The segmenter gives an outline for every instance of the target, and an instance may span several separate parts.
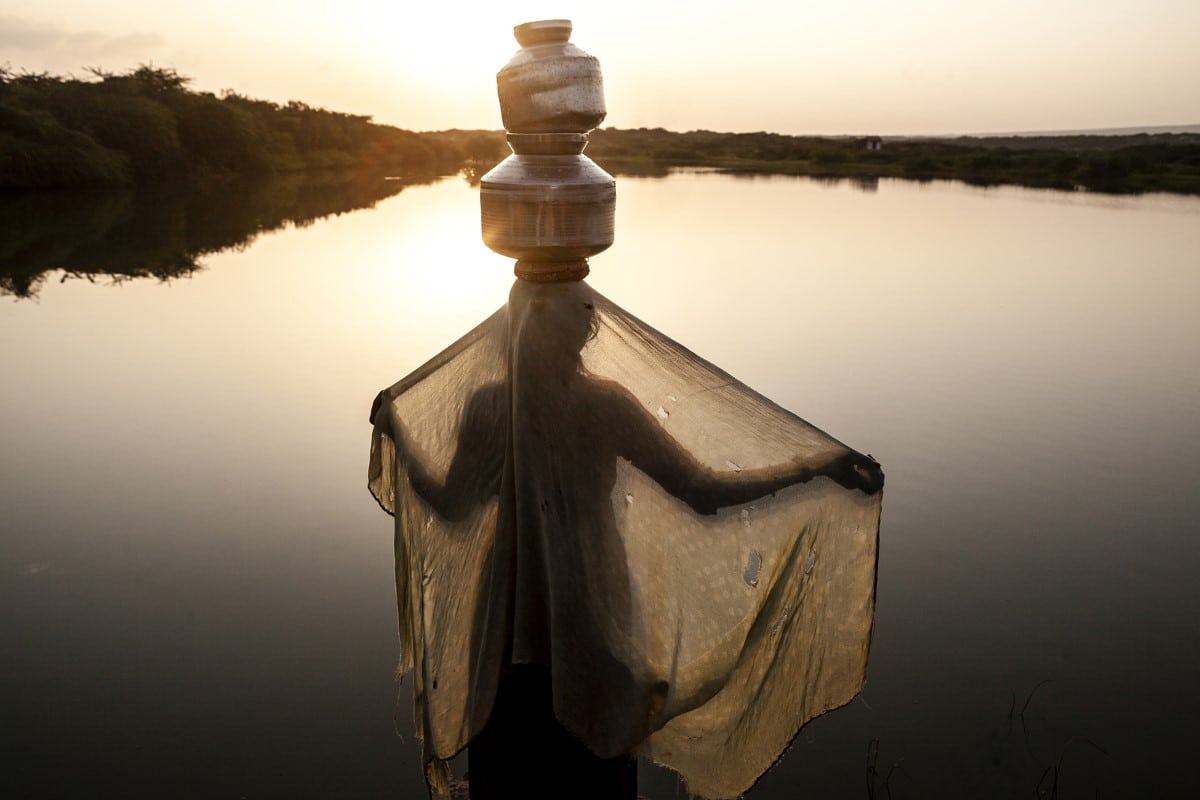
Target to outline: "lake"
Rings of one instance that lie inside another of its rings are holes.
[[[1185,778],[1200,715],[1200,548],[1196,488],[1200,473],[1200,197],[1127,197],[888,180],[864,183],[676,172],[664,178],[619,178],[616,245],[593,259],[589,283],[621,306],[852,447],[875,455],[886,472],[876,618],[866,690],[851,705],[813,721],[748,797],[1166,796]],[[513,264],[480,244],[477,188],[449,178],[426,186],[395,185],[342,203],[331,189],[292,186],[283,200],[230,190],[169,202],[160,197],[0,199],[5,274],[0,309],[0,624],[5,797],[424,797],[407,682],[396,701],[392,522],[365,491],[372,397],[480,322],[506,300]],[[672,775],[642,764],[641,793],[654,800],[683,796]]]

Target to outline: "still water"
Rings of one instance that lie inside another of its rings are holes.
[[[591,284],[618,304],[856,449],[874,454],[886,470],[875,629],[866,691],[848,707],[812,722],[749,798],[1167,795],[1188,775],[1200,721],[1200,548],[1196,520],[1200,455],[1200,198],[1118,197],[887,181],[872,185],[683,172],[664,178],[620,178],[616,245],[592,261]],[[425,186],[395,186],[352,200],[292,187],[290,199],[254,206],[243,191],[172,204],[160,198],[1,202],[0,316],[0,702],[3,796],[424,797],[406,684],[396,705],[391,523],[365,491],[370,403],[376,392],[420,364],[505,302],[512,264],[479,244],[477,191],[456,178]],[[643,765],[641,793],[656,800],[684,795],[670,775]]]

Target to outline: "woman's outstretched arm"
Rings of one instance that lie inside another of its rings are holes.
[[[404,465],[412,488],[444,518],[453,521],[462,520],[473,510],[498,493],[503,470],[507,413],[500,401],[500,386],[488,386],[477,391],[468,401],[463,410],[453,456],[444,481],[440,481],[431,474],[425,461],[413,452],[402,427],[394,425],[389,426],[397,457]],[[372,409],[371,420],[375,422],[382,400],[382,392]]]
[[[701,514],[713,514],[720,508],[740,504],[769,495],[781,489],[822,476],[828,477],[847,488],[874,494],[883,487],[883,475],[878,464],[868,457],[850,451],[819,464],[804,463],[799,459],[773,467],[718,472],[697,460],[661,427],[636,398],[616,384],[606,384],[604,392],[609,410],[611,434],[618,436],[618,451],[670,493]]]

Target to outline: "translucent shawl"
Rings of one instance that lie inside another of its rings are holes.
[[[549,666],[555,716],[601,758],[634,751],[680,773],[692,793],[718,799],[738,796],[775,762],[805,722],[854,698],[864,681],[872,621],[882,474],[876,464],[756,393],[612,304],[584,282],[538,283],[517,280],[505,307],[415,372],[378,395],[368,485],[383,509],[395,515],[395,565],[403,671],[414,671],[415,716],[431,788],[444,790],[447,760],[462,750],[488,721],[500,679],[512,663]]]

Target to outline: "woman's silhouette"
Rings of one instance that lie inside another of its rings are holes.
[[[529,751],[536,747],[538,783],[557,796],[609,798],[634,796],[631,762],[624,756],[667,720],[659,718],[668,686],[646,687],[647,676],[614,652],[612,632],[636,628],[626,553],[614,511],[614,491],[621,463],[629,464],[700,516],[757,499],[822,475],[845,487],[873,495],[883,485],[876,463],[847,449],[817,463],[802,458],[769,468],[715,471],[685,449],[626,387],[588,372],[585,355],[599,333],[598,296],[583,282],[541,284],[517,280],[507,307],[508,341],[504,379],[474,390],[463,404],[452,459],[440,480],[409,448],[399,420],[391,422],[391,435],[413,491],[447,521],[461,520],[487,503],[497,502],[495,550],[486,603],[476,610],[472,623],[472,673],[478,663],[503,663],[498,690],[482,674],[472,677],[477,710],[469,756],[472,798],[508,796],[516,785],[529,797]],[[572,709],[570,735],[556,719],[555,709]],[[586,669],[555,669],[562,663],[587,665]],[[389,398],[381,392],[371,418]],[[599,750],[594,756],[579,740]]]

